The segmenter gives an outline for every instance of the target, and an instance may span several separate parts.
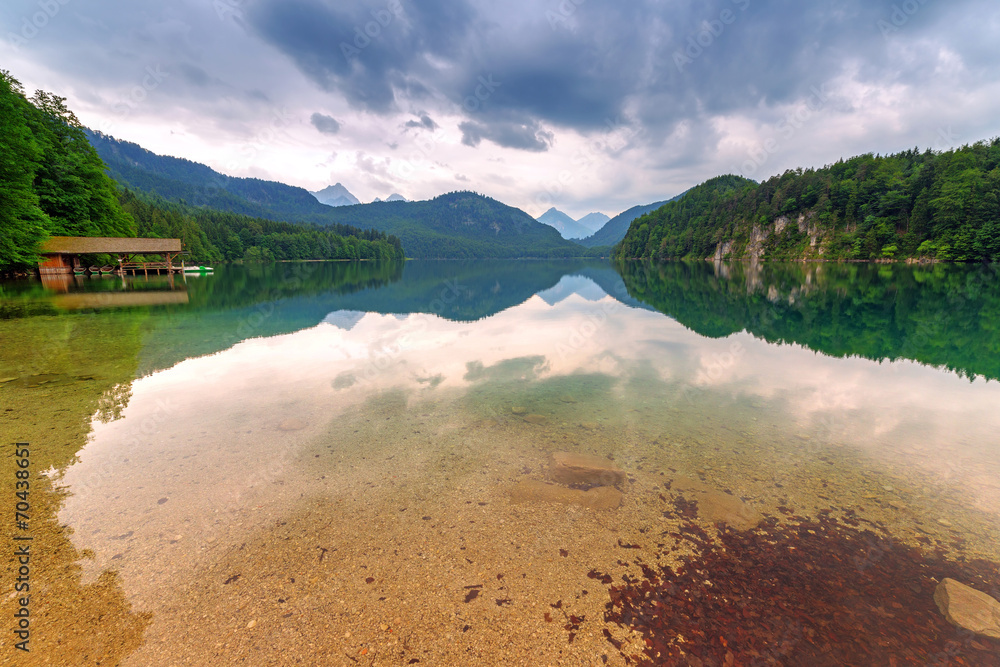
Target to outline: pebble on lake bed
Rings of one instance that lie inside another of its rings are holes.
[[[1000,602],[986,594],[949,578],[944,578],[938,585],[934,593],[934,599],[939,609],[949,623],[974,633],[1000,640]]]

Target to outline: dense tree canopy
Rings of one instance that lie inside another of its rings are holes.
[[[0,71],[0,267],[28,266],[35,262],[39,245],[48,235],[121,236],[134,234],[134,221],[120,207],[115,183],[104,172],[104,166],[85,136],[79,123],[62,98],[43,91],[37,91],[30,100],[26,98],[21,84],[6,71]]]
[[[863,155],[815,170],[792,170],[759,184],[734,176],[718,177],[694,189],[684,197],[634,221],[616,253],[620,258],[707,258],[719,253],[732,258],[755,256],[771,259],[821,258],[862,260],[920,258],[965,262],[1000,262],[1000,138],[942,152],[912,150],[889,156]]]
[[[24,107],[22,90],[17,82],[2,72],[0,76],[0,264],[22,265],[31,263],[34,259],[39,241],[43,238],[48,220],[39,205],[39,201],[33,186],[35,174],[42,153],[28,126]]]

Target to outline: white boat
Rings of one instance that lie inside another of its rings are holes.
[[[184,273],[212,273],[214,268],[205,266],[184,266]]]

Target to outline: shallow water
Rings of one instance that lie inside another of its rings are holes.
[[[609,574],[616,588],[644,578],[637,561],[674,566],[700,554],[676,532],[689,524],[716,536],[714,507],[787,522],[829,511],[873,526],[867,549],[844,567],[861,572],[887,559],[885,543],[942,553],[949,562],[1000,561],[1000,327],[1000,288],[992,268],[681,264],[613,266],[575,262],[411,263],[406,265],[308,264],[226,268],[185,282],[81,283],[64,296],[24,284],[3,286],[1,381],[4,440],[31,442],[34,471],[46,470],[33,488],[34,580],[42,591],[32,604],[32,663],[158,665],[186,664],[623,664],[647,654],[640,626],[605,619],[612,589],[593,573]],[[619,507],[608,510],[523,497],[523,481],[551,479],[551,454],[564,451],[597,455],[626,471]],[[800,633],[762,656],[733,645],[729,663],[691,638],[668,637],[685,657],[672,664],[802,664],[814,636]],[[1000,664],[998,643],[970,638],[941,620],[932,630],[951,664]],[[155,305],[110,297],[99,304],[78,294],[130,291],[184,293]],[[11,496],[15,469],[5,457],[0,490]],[[914,613],[937,613],[930,595],[919,594]],[[851,664],[833,640],[829,664]],[[875,635],[903,632],[888,621]],[[810,568],[828,567],[819,552]],[[884,604],[895,601],[887,579]]]

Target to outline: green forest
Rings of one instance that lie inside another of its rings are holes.
[[[134,236],[136,223],[120,206],[116,184],[104,172],[104,165],[84,135],[81,125],[63,99],[40,90],[28,100],[20,83],[7,72],[0,69],[0,268],[33,265],[36,261],[39,244],[50,235],[93,236]]]
[[[864,260],[918,259],[963,262],[1000,262],[1000,137],[944,152],[911,150],[888,156],[865,154],[818,169],[790,170],[759,184],[737,176],[721,176],[694,188],[681,199],[633,221],[627,235],[615,251],[618,258],[734,258]]]
[[[82,125],[61,97],[40,90],[28,99],[21,84],[7,71],[0,71],[0,271],[23,270],[37,264],[40,245],[50,236],[132,236],[182,238],[191,261],[268,261],[288,259],[403,259],[403,248],[398,238],[382,232],[335,224],[321,228],[169,203],[157,197],[121,189],[106,173],[106,166],[92,146]]]

